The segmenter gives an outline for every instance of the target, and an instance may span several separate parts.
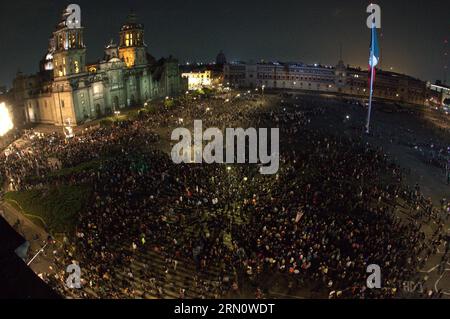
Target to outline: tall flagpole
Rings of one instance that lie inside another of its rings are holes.
[[[369,103],[367,120],[366,129],[366,133],[369,134],[370,132],[370,126],[371,114],[373,95],[374,75],[375,66],[374,57],[374,29],[375,25],[373,25],[371,30],[372,34],[371,38],[371,44],[370,61],[371,71],[370,88]]]
[[[373,93],[374,77],[374,73],[375,67],[371,67],[371,76],[370,87],[369,104],[367,120],[366,129],[366,133],[369,134],[370,132],[371,111],[372,107]]]

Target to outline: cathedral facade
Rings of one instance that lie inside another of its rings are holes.
[[[175,96],[187,90],[187,81],[181,77],[178,61],[171,57],[157,60],[148,53],[144,38],[144,26],[138,22],[135,15],[131,14],[119,32],[119,45],[112,42],[106,46],[104,57],[96,63],[86,63],[86,48],[83,35],[85,29],[81,26],[75,28],[67,26],[67,17],[70,13],[64,10],[61,22],[57,26],[50,39],[48,51],[40,64],[40,73],[28,76],[19,73],[14,81],[13,87],[15,106],[23,109],[24,121],[28,123],[41,123],[59,125],[77,125],[112,114],[124,108],[142,105],[147,101],[152,99],[169,96]]]

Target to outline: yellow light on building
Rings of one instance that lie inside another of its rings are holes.
[[[124,48],[119,51],[119,56],[125,63],[128,68],[135,66],[136,62],[136,56],[134,50],[129,48]]]
[[[0,103],[0,136],[4,136],[7,133],[12,129],[14,128],[13,122],[8,109],[5,104],[6,103]]]
[[[74,71],[76,74],[80,73],[80,70],[79,63],[80,62],[76,61],[74,63]]]

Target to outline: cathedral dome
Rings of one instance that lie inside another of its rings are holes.
[[[227,60],[225,54],[224,55],[223,51],[220,51],[216,58],[216,64],[219,65],[223,65],[227,63]]]
[[[122,26],[121,31],[133,30],[140,29],[144,29],[144,28],[143,24],[137,22],[137,15],[134,13],[130,13],[127,19],[127,22]]]

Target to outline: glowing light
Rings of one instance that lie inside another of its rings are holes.
[[[211,87],[212,85],[212,72],[210,71],[206,71],[204,72],[196,72],[182,73],[182,78],[187,78],[188,80],[188,86],[189,90],[194,90],[201,89],[204,87]]]
[[[0,136],[3,136],[10,131],[14,127],[11,116],[10,117],[9,111],[4,103],[0,103]]]
[[[66,126],[64,130],[65,137],[69,139],[74,137],[74,135],[73,128],[69,126]]]

